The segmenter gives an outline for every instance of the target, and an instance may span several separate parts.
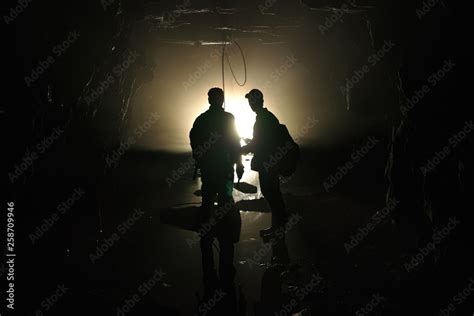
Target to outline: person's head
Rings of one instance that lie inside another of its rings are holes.
[[[263,100],[263,94],[260,90],[256,89],[252,89],[250,92],[245,95],[245,96],[248,100],[250,106],[253,111],[256,112],[263,107],[264,98]]]
[[[208,100],[210,105],[213,106],[222,107],[224,100],[224,93],[222,89],[215,87],[216,88],[211,88],[208,92]]]

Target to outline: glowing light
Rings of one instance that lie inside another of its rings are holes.
[[[242,96],[243,97],[237,97],[230,95],[231,96],[226,95],[225,106],[225,110],[233,114],[235,118],[237,131],[242,138],[253,138],[253,126],[255,122],[255,113],[251,109],[246,98]]]

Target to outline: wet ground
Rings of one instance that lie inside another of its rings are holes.
[[[124,157],[116,168],[108,170],[106,176],[90,181],[102,181],[97,192],[86,192],[83,200],[100,198],[99,210],[85,207],[81,201],[33,246],[30,255],[35,261],[28,280],[31,305],[27,311],[46,311],[43,302],[54,294],[59,284],[65,284],[68,290],[50,309],[50,314],[71,315],[87,313],[95,315],[193,315],[199,309],[203,292],[200,249],[196,232],[191,229],[199,202],[199,179],[193,180],[193,168],[187,168],[181,177],[168,186],[166,180],[176,170],[189,160],[189,156],[150,157],[131,154]],[[401,285],[414,278],[414,274],[406,272],[403,267],[405,260],[400,250],[398,235],[388,216],[383,216],[368,233],[362,233],[376,213],[382,214],[386,205],[383,178],[383,166],[376,164],[368,157],[329,190],[324,190],[323,184],[344,160],[345,155],[338,155],[339,159],[318,160],[317,154],[311,163],[302,164],[294,176],[283,181],[282,189],[288,208],[296,217],[287,230],[285,242],[272,249],[259,237],[259,231],[270,224],[270,215],[258,188],[258,176],[247,167],[240,190],[249,192],[256,187],[256,192],[244,193],[234,189],[234,196],[242,218],[241,239],[236,245],[235,257],[237,298],[245,315],[290,315],[289,311],[306,311],[302,315],[388,315],[399,315],[403,292]],[[419,287],[413,287],[406,295],[416,297]],[[31,220],[37,224],[40,218]]]
[[[252,316],[262,310],[262,305],[269,304],[268,296],[277,288],[289,295],[297,289],[290,284],[282,284],[281,273],[291,268],[297,271],[292,280],[303,287],[317,277],[318,284],[302,297],[298,304],[298,309],[311,308],[318,310],[353,313],[373,299],[373,295],[380,295],[382,287],[390,273],[390,266],[384,261],[383,252],[375,248],[373,242],[382,235],[384,222],[348,254],[344,246],[358,232],[358,228],[366,225],[373,213],[385,206],[383,194],[367,195],[325,192],[307,182],[303,170],[290,179],[285,179],[282,186],[287,205],[295,218],[287,228],[285,244],[290,261],[283,266],[272,265],[273,250],[259,237],[259,231],[269,226],[271,218],[258,186],[258,175],[249,168],[246,160],[246,172],[242,181],[244,190],[256,186],[257,193],[244,193],[234,189],[234,197],[242,217],[241,241],[236,245],[235,264],[237,270],[236,286],[240,287],[247,313]],[[155,269],[160,269],[166,274],[156,287],[142,299],[156,305],[167,306],[183,315],[189,315],[196,312],[203,289],[201,271],[201,259],[197,233],[191,230],[189,224],[195,220],[193,208],[199,205],[199,179],[192,180],[192,170],[187,170],[186,174],[170,186],[154,190],[155,186],[146,183],[153,171],[140,170],[130,182],[130,175],[120,174],[119,168],[110,199],[123,213],[122,218],[127,219],[126,211],[133,214],[133,208],[138,206],[146,212],[112,249],[94,264],[103,282],[120,283],[127,291],[118,294],[116,287],[111,285],[109,294],[104,288],[100,295],[122,296],[126,301],[126,293],[148,278]],[[358,262],[361,256],[375,256],[371,261]],[[135,194],[136,200],[127,208],[130,194]],[[280,309],[284,312],[285,304],[282,300]],[[120,177],[127,177],[127,182],[120,181]],[[125,172],[126,163],[120,169]]]

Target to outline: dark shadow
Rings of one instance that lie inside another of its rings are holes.
[[[289,296],[282,291],[283,281],[282,275],[290,268],[290,259],[288,253],[284,237],[283,239],[273,240],[271,251],[271,263],[265,271],[262,277],[261,286],[261,292],[260,301],[255,304],[255,314],[264,316],[269,315],[280,315],[283,306],[289,303]]]
[[[310,270],[304,268],[299,264],[291,262],[285,240],[285,238],[272,240],[271,255],[271,260],[262,277],[261,286],[260,301],[255,304],[255,314],[261,316],[288,315],[330,315],[324,303],[327,299],[326,295],[327,291],[326,283],[319,273],[316,273],[313,266]],[[341,315],[339,312],[333,315]]]
[[[216,207],[210,219],[201,226],[200,231],[200,245],[202,257],[203,281],[204,294],[201,303],[198,307],[198,315],[238,315],[239,307],[234,280],[236,271],[234,264],[235,243],[239,241],[241,228],[241,219],[239,210],[234,207],[236,206],[232,203]],[[214,254],[217,248],[218,258],[218,266],[215,265]],[[225,207],[230,204],[230,208]]]
[[[234,183],[234,189],[235,189],[243,193],[249,194],[253,194],[257,193],[257,187],[248,183],[244,182],[239,182],[241,183]]]
[[[241,200],[237,202],[236,203],[236,208],[243,211],[258,212],[267,213],[271,211],[268,207],[267,203],[264,198],[259,198],[261,199],[245,200]]]
[[[200,224],[200,206],[187,206],[189,207],[173,208],[164,208],[160,210],[160,219],[162,223],[178,227],[183,229],[197,232],[199,228]],[[266,202],[263,198],[252,200],[241,200],[235,203],[235,207],[237,210],[246,211],[267,213],[270,212]]]
[[[239,182],[241,183],[234,183],[234,189],[246,194],[253,194],[257,193],[257,186],[244,182]],[[200,189],[199,189],[192,193],[196,196],[202,196],[202,193]]]
[[[162,223],[178,227],[187,230],[193,231],[197,231],[199,225],[200,207],[196,206],[188,206],[190,207],[178,208],[166,208],[160,210],[160,219]]]

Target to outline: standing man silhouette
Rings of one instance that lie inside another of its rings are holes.
[[[253,130],[253,139],[247,145],[242,148],[243,153],[253,152],[254,154],[251,164],[251,169],[259,172],[259,178],[261,190],[271,209],[272,215],[272,226],[262,231],[263,234],[269,234],[275,231],[277,228],[285,225],[288,219],[285,203],[281,194],[279,174],[276,170],[268,167],[268,163],[275,151],[276,137],[280,123],[273,113],[263,106],[264,100],[262,92],[257,89],[253,89],[245,95],[251,108],[256,114],[256,121]]]
[[[202,188],[201,224],[207,223],[206,233],[202,234],[200,242],[202,257],[202,264],[205,293],[209,294],[218,287],[222,288],[228,293],[233,290],[235,271],[233,264],[234,256],[234,243],[238,242],[240,236],[241,220],[239,211],[235,209],[232,195],[234,180],[234,165],[237,165],[237,173],[239,180],[242,176],[244,169],[241,159],[240,139],[236,129],[234,116],[223,109],[224,94],[221,88],[211,88],[208,93],[209,109],[196,119],[190,132],[190,139],[194,158],[201,172]],[[215,237],[219,242],[220,249],[219,262],[219,277],[215,271],[213,255],[213,244]],[[217,196],[218,208],[213,207]]]

